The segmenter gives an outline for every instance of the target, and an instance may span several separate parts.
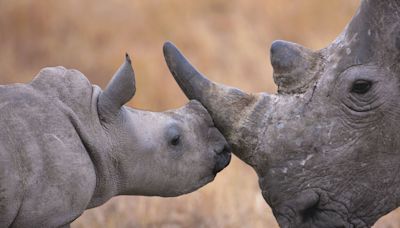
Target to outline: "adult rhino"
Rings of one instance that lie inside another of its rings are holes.
[[[0,227],[66,227],[86,209],[99,206],[115,195],[138,195],[171,197],[191,192],[210,182],[230,161],[229,147],[220,132],[215,128],[211,118],[202,105],[196,101],[192,101],[183,108],[160,113],[136,110],[123,105],[135,95],[135,83],[134,74],[128,55],[125,63],[122,65],[104,91],[90,83],[84,75],[78,71],[59,67],[43,69],[31,83],[4,85],[0,87]]]
[[[275,41],[271,48],[271,61],[274,71],[274,79],[278,87],[278,94],[272,95],[266,93],[252,94],[212,82],[197,71],[171,43],[165,43],[164,48],[165,58],[170,70],[186,95],[191,99],[197,99],[208,109],[216,124],[232,146],[235,155],[254,168],[258,175],[260,188],[265,199],[282,227],[370,227],[379,218],[400,205],[400,130],[400,0],[363,0],[358,11],[344,31],[331,45],[319,51],[311,51],[297,44],[283,41]]]

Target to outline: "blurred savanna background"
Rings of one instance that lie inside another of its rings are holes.
[[[275,92],[269,60],[269,47],[273,40],[284,39],[299,43],[312,49],[321,49],[339,34],[356,10],[360,0],[338,0],[332,1],[310,0],[145,0],[138,1],[120,0],[99,1],[89,0],[55,1],[51,0],[0,0],[0,84],[30,81],[42,67],[60,65],[81,70],[93,84],[97,84],[104,88],[114,72],[123,61],[125,51],[131,55],[136,74],[137,93],[129,105],[137,108],[158,111],[176,108],[185,104],[187,100],[170,75],[162,57],[162,43],[167,40],[173,41],[200,70],[214,80],[252,92],[268,91]],[[72,224],[72,228],[91,227],[232,227],[278,227],[270,209],[261,196],[255,172],[235,157],[231,164],[213,182],[194,193],[175,198],[127,196],[116,197],[101,207],[87,211]],[[395,211],[379,221],[374,227],[400,227],[400,212]]]

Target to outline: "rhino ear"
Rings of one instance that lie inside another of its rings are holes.
[[[121,107],[131,99],[134,95],[136,90],[135,83],[135,78],[133,69],[131,63],[131,59],[127,53],[125,61],[116,72],[104,91],[100,94],[98,103],[98,107],[100,114],[104,117],[110,115],[114,115],[118,113]]]

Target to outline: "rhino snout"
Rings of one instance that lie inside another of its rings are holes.
[[[228,143],[224,140],[225,141],[219,148],[214,150],[216,158],[215,164],[213,172],[216,174],[222,170],[229,165],[231,158],[231,148]]]

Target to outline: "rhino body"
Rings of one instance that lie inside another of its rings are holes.
[[[382,216],[399,206],[400,198],[399,186],[400,138],[399,128],[400,118],[400,67],[400,0],[363,0],[358,11],[344,31],[331,45],[319,51],[313,51],[296,44],[284,41],[275,41],[271,47],[271,63],[274,69],[274,79],[278,87],[278,94],[273,95],[265,93],[253,94],[244,92],[238,89],[212,82],[196,70],[176,48],[172,43],[166,43],[164,47],[165,58],[172,73],[184,92],[189,98],[199,100],[209,111],[218,127],[232,146],[235,155],[254,168],[258,175],[260,188],[265,199],[271,207],[281,227],[370,227]]]
[[[98,140],[104,140],[106,135],[101,135],[89,141],[87,137],[95,132],[101,132],[101,126],[92,113],[97,113],[96,98],[100,91],[97,87],[95,90],[82,74],[59,67],[42,70],[38,77],[30,84],[7,85],[0,87],[0,100],[1,106],[0,113],[2,124],[0,131],[0,176],[1,189],[0,194],[0,227],[25,227],[43,227],[47,225],[53,227],[59,226],[73,220],[82,213],[89,203],[96,186],[96,176],[95,167],[90,158],[92,149]],[[47,215],[32,224],[30,220],[24,220],[24,218],[40,218],[43,214]]]
[[[67,226],[85,210],[102,204],[115,195],[175,196],[191,192],[213,180],[216,174],[229,163],[230,157],[226,141],[214,126],[210,116],[198,102],[193,101],[181,109],[159,113],[136,110],[123,106],[135,93],[134,75],[128,58],[115,75],[105,91],[91,84],[84,75],[78,71],[57,67],[43,69],[31,83],[6,85],[0,86],[0,118],[2,126],[0,130],[0,227],[54,227]]]

